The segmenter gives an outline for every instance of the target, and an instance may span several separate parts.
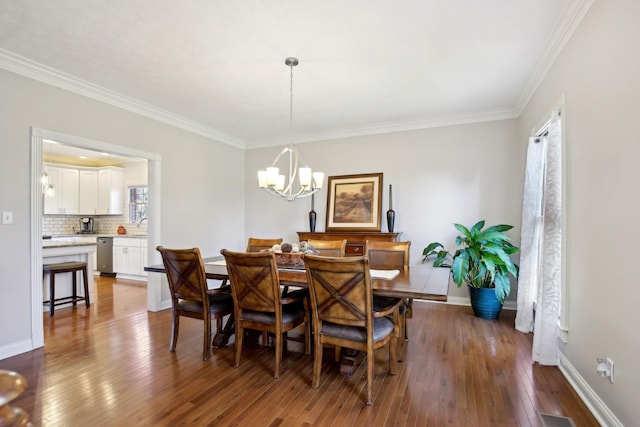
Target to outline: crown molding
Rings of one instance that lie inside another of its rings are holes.
[[[571,0],[559,16],[558,25],[549,38],[546,48],[517,101],[514,108],[501,109],[441,116],[422,120],[410,120],[380,123],[366,126],[337,129],[313,134],[296,135],[296,143],[303,143],[397,132],[402,132],[439,127],[518,118],[546,76],[557,58],[592,5],[594,0]],[[78,94],[158,121],[241,149],[255,149],[283,145],[282,139],[273,140],[251,141],[250,147],[245,141],[202,124],[93,84],[0,48],[0,68],[34,80]]]
[[[560,20],[554,31],[551,35],[539,62],[532,73],[519,98],[516,104],[517,117],[519,117],[546,76],[575,31],[591,7],[594,0],[573,0],[567,4],[564,11],[559,16]]]
[[[104,88],[55,69],[0,48],[0,68],[13,73],[80,95],[99,101],[154,120],[236,147],[244,149],[246,145],[244,141],[232,136],[183,117],[158,108],[135,99]]]
[[[242,149],[254,149],[282,145],[283,141],[279,139],[252,142],[250,148],[245,141],[201,124],[99,86],[0,48],[0,68],[13,73],[108,104],[211,139]],[[498,120],[517,118],[517,112],[513,109],[466,113],[442,116],[423,120],[412,120],[380,123],[367,126],[338,129],[314,134],[298,135],[295,143],[302,143],[406,131]]]
[[[483,122],[504,120],[517,118],[518,115],[515,109],[501,109],[497,110],[489,110],[481,112],[472,112],[459,114],[445,115],[439,117],[422,120],[411,120],[380,123],[368,126],[338,129],[323,133],[295,135],[295,143],[297,144],[346,138],[391,133],[411,131],[432,128],[460,125]],[[256,141],[246,148],[247,150],[252,149],[256,149],[283,145],[283,140],[272,140]]]

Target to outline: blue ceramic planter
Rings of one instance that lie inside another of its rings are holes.
[[[495,295],[495,288],[477,288],[469,286],[468,288],[472,307],[475,315],[480,318],[494,320],[498,318],[502,308],[502,304],[497,299]]]

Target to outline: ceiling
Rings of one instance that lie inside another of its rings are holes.
[[[394,2],[387,0],[198,0],[183,2],[167,0],[1,0],[0,5],[0,68],[53,84],[242,148],[287,144],[289,137],[290,70],[283,61],[293,55],[301,61],[293,72],[293,139],[302,142],[517,117],[540,81],[594,0],[409,0]]]
[[[77,166],[92,167],[115,166],[124,166],[128,163],[137,162],[146,162],[146,160],[121,156],[110,153],[81,148],[65,144],[55,141],[45,139],[43,142],[42,157],[43,155],[43,162]]]

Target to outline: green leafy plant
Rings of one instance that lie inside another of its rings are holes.
[[[505,297],[509,295],[511,288],[509,276],[518,277],[518,267],[509,257],[520,250],[510,243],[510,239],[504,232],[510,230],[513,226],[502,224],[489,227],[483,230],[486,221],[482,220],[469,229],[459,224],[454,224],[455,228],[463,234],[456,237],[456,244],[458,248],[453,255],[448,252],[441,243],[437,242],[430,243],[423,251],[422,263],[435,255],[434,267],[444,267],[451,268],[454,283],[460,288],[463,284],[478,288],[495,288],[496,297],[500,303],[504,302]]]

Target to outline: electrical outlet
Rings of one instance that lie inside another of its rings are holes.
[[[609,375],[608,378],[611,383],[615,382],[614,381],[614,362],[609,358],[606,359],[606,364]]]

